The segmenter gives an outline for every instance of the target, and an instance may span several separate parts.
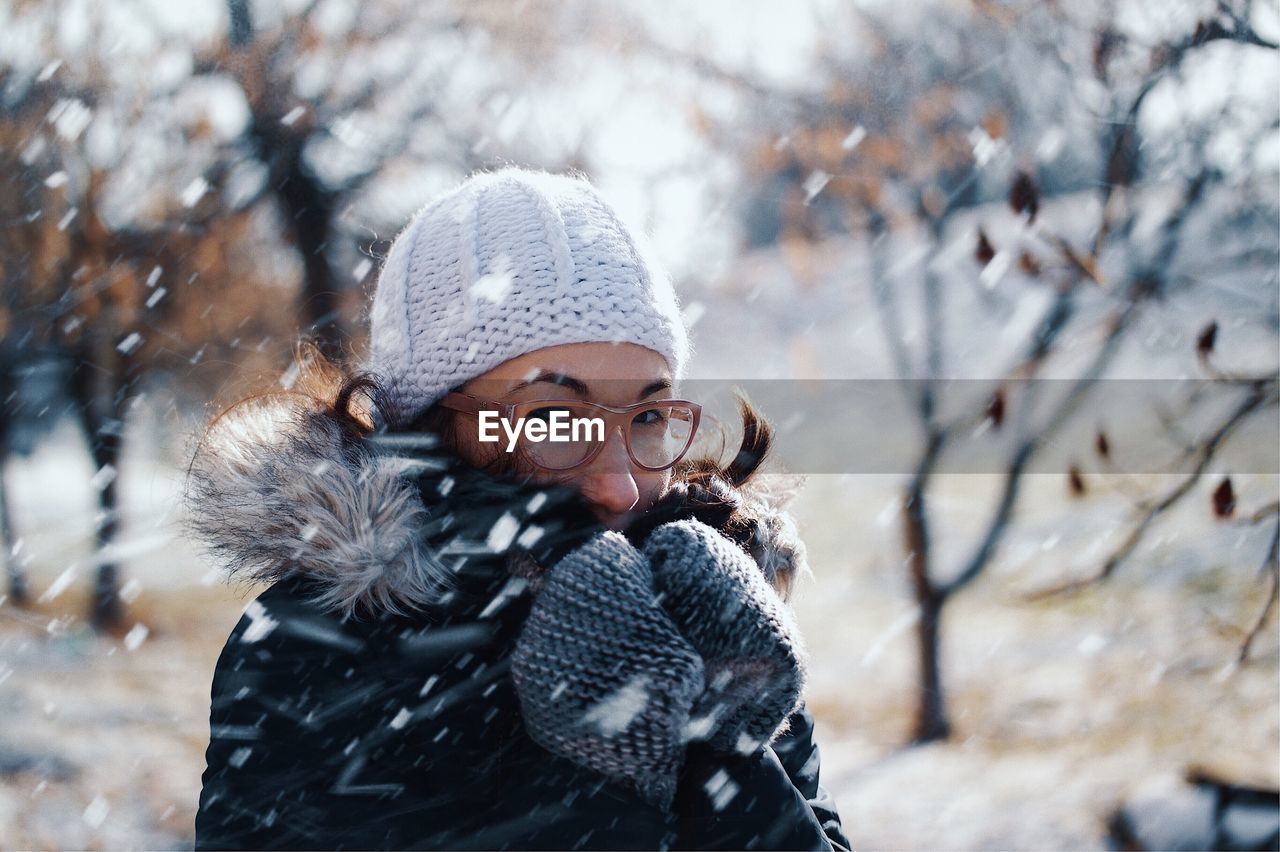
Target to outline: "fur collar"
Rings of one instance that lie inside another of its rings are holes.
[[[354,611],[401,614],[430,609],[446,600],[456,577],[442,560],[442,541],[457,542],[458,526],[449,513],[457,493],[450,491],[460,467],[419,440],[424,436],[379,435],[374,450],[345,442],[337,423],[322,411],[302,403],[275,401],[244,403],[214,423],[194,448],[185,491],[187,529],[229,573],[229,579],[268,583],[301,576],[315,581],[317,603],[327,610],[349,615]],[[808,571],[804,548],[786,506],[795,492],[795,481],[763,476],[768,486],[754,486],[744,495],[759,521],[749,550],[770,582],[785,594],[797,574]],[[497,553],[512,540],[496,543],[491,517],[476,534]],[[451,529],[448,538],[423,533]]]

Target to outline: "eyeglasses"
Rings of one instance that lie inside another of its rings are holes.
[[[450,392],[438,402],[443,408],[471,414],[494,411],[515,431],[514,447],[525,459],[544,470],[560,472],[588,465],[600,454],[610,434],[620,429],[631,462],[646,471],[659,471],[671,468],[683,458],[692,444],[701,416],[701,405],[685,400],[659,400],[618,407],[578,400],[546,399],[509,403],[482,398],[459,392]],[[504,444],[508,439],[507,427],[488,422],[490,436],[496,433]],[[544,436],[541,440],[529,432],[528,425],[541,422],[533,431]],[[552,439],[558,430],[563,439]],[[482,433],[486,422],[481,420]]]

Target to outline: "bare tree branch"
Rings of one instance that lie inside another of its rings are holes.
[[[1065,424],[1109,364],[1126,332],[1136,318],[1142,298],[1135,298],[1127,301],[1111,318],[1106,336],[1087,368],[1073,381],[1070,389],[1045,419],[1041,428],[1015,450],[1005,474],[1005,485],[998,503],[981,542],[962,571],[943,587],[943,594],[950,595],[974,580],[986,566],[993,555],[1011,516],[1018,490],[1020,478],[1035,455]]]
[[[1242,643],[1237,658],[1237,663],[1242,664],[1247,660],[1254,642],[1266,623],[1271,613],[1275,609],[1280,592],[1280,521],[1276,521],[1262,570],[1266,572],[1268,577],[1269,589],[1264,607]]]
[[[1189,493],[1207,469],[1220,447],[1249,416],[1265,404],[1275,402],[1274,389],[1259,387],[1251,390],[1222,423],[1195,448],[1196,464],[1192,471],[1162,497],[1145,509],[1124,540],[1104,562],[1098,572],[1086,578],[1072,580],[1028,593],[1025,597],[1029,600],[1038,600],[1071,593],[1106,580],[1133,551],[1142,540],[1147,530],[1159,516],[1167,511]]]

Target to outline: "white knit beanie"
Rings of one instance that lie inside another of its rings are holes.
[[[437,401],[449,390],[517,356],[549,346],[585,342],[631,342],[663,354],[676,381],[682,376],[690,346],[671,281],[644,244],[643,236],[626,229],[613,209],[586,179],[509,167],[492,173],[478,173],[421,209],[393,242],[378,281],[370,315],[370,344],[366,366],[393,385],[415,412]]]

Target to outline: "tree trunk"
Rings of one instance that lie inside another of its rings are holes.
[[[904,541],[908,553],[907,564],[919,614],[917,625],[919,676],[917,706],[911,742],[918,744],[946,739],[950,734],[940,668],[940,615],[946,599],[934,586],[930,578],[929,567],[930,552],[926,524],[924,492],[918,481],[913,481],[907,492],[904,504]]]
[[[91,610],[91,622],[94,628],[100,631],[111,631],[123,625],[125,615],[123,602],[119,594],[119,570],[113,561],[102,561],[96,572]],[[100,493],[99,503],[102,510],[102,521],[97,525],[96,538],[97,550],[100,555],[114,540],[118,531],[118,521],[116,481],[114,477],[104,484]],[[100,449],[93,454],[100,471],[106,465],[117,467],[122,435],[112,435],[99,442]]]
[[[918,703],[912,739],[914,743],[924,743],[947,739],[950,735],[950,725],[947,715],[939,662],[940,640],[940,618],[944,599],[934,596],[919,603],[919,620],[917,628],[920,682]]]
[[[335,210],[335,198],[306,168],[301,158],[301,146],[291,139],[284,150],[264,154],[281,158],[283,180],[276,182],[276,193],[290,222],[294,245],[301,256],[304,268],[302,311],[306,333],[313,336],[320,350],[331,359],[339,358],[344,338],[344,330],[340,312],[340,290],[327,255]]]
[[[305,334],[310,335],[323,354],[332,359],[340,359],[346,334],[341,315],[341,287],[327,256],[337,210],[337,196],[305,163],[303,153],[307,138],[306,131],[285,127],[281,122],[280,102],[267,93],[250,98],[251,120],[248,133],[260,161],[267,166],[269,184],[287,224],[290,239],[302,259],[304,274],[301,308]],[[234,50],[243,51],[252,45],[256,36],[251,6],[247,0],[227,0],[229,17],[228,41]],[[255,90],[241,81],[246,94]],[[250,73],[261,73],[255,67]]]
[[[4,461],[8,456],[7,440],[0,439],[0,537],[2,541],[3,553],[2,557],[5,564],[7,579],[7,598],[14,605],[25,606],[30,603],[29,590],[24,570],[13,550],[14,544],[7,497],[7,486],[4,473]]]
[[[14,541],[10,519],[5,472],[5,463],[9,457],[12,401],[11,395],[17,388],[17,382],[14,377],[15,362],[6,346],[2,351],[4,356],[0,368],[0,420],[0,540],[0,560],[4,561],[8,600],[16,606],[26,606],[29,602],[29,591],[24,571],[13,550]]]
[[[101,519],[96,527],[95,540],[99,556],[115,540],[119,525],[116,488],[124,428],[124,400],[127,393],[127,378],[125,366],[110,340],[91,335],[83,347],[74,352],[69,391],[76,404],[97,471],[101,472],[110,465],[111,472],[104,475],[99,492]],[[112,631],[122,626],[125,618],[124,606],[119,594],[119,570],[114,561],[99,562],[96,573],[90,612],[91,625],[98,631]]]

